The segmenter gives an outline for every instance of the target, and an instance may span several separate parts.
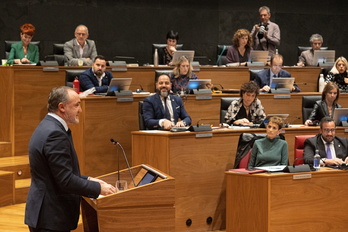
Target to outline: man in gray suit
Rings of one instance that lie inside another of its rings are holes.
[[[319,34],[313,34],[310,38],[310,43],[312,48],[308,50],[304,51],[300,54],[299,61],[297,64],[299,66],[317,66],[317,62],[318,61],[314,60],[314,51],[316,50],[320,50],[322,46],[323,42],[323,37]]]
[[[81,196],[96,198],[100,195],[108,195],[116,192],[115,187],[99,179],[94,178],[81,175],[77,155],[74,148],[71,133],[68,125],[79,123],[79,115],[82,111],[80,104],[80,97],[73,89],[66,86],[62,86],[53,89],[50,94],[48,100],[48,113],[35,130],[31,138],[29,145],[29,155],[31,175],[31,184],[26,203],[25,218],[25,222],[29,227],[30,232],[67,232],[76,229],[80,212],[80,204]]]
[[[68,65],[73,66],[82,65],[80,64],[79,63],[79,59],[81,63],[83,60],[83,66],[91,66],[95,57],[97,56],[97,52],[95,42],[92,40],[87,39],[89,35],[88,28],[84,25],[80,25],[76,27],[75,32],[75,39],[73,39],[69,41],[64,44],[64,49],[65,61],[66,61]]]

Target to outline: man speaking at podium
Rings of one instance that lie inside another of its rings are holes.
[[[176,127],[180,127],[189,126],[191,123],[191,118],[187,113],[185,109],[181,97],[175,96],[169,94],[172,88],[169,76],[165,74],[161,74],[158,78],[156,85],[156,89],[157,93],[152,96],[144,98],[143,109],[143,116],[145,123],[146,129],[163,129],[168,130],[175,126]],[[178,121],[180,117],[181,121]]]
[[[31,175],[31,184],[26,203],[25,218],[25,224],[27,224],[31,232],[66,232],[76,229],[80,212],[80,204],[81,196],[96,198],[100,195],[108,195],[116,192],[115,187],[101,180],[81,175],[79,167],[78,160],[73,144],[71,133],[68,124],[77,124],[79,121],[78,115],[82,112],[80,105],[80,99],[78,94],[72,89],[65,86],[53,88],[48,98],[48,113],[37,127],[33,134],[29,143],[29,155]]]

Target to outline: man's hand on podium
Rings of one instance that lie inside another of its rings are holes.
[[[89,177],[90,182],[91,181],[94,181],[100,183],[101,187],[101,190],[100,195],[105,195],[103,196],[111,194],[116,193],[116,188],[112,185],[108,184],[102,180],[95,178]]]

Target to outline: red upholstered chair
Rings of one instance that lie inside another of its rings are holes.
[[[299,136],[295,136],[295,140],[294,155],[294,165],[299,165],[304,164],[303,156],[304,148],[304,143],[307,138],[313,137],[316,135],[297,135]]]
[[[248,165],[252,151],[252,147],[247,154],[242,158],[239,164],[239,168],[247,168],[248,166]]]

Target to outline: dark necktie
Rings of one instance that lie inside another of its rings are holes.
[[[330,147],[330,143],[326,143],[327,147],[326,154],[326,158],[328,159],[332,159],[332,156]]]
[[[163,99],[164,103],[165,109],[164,117],[169,120],[171,120],[169,109],[167,103],[167,97],[164,97],[164,101]]]

